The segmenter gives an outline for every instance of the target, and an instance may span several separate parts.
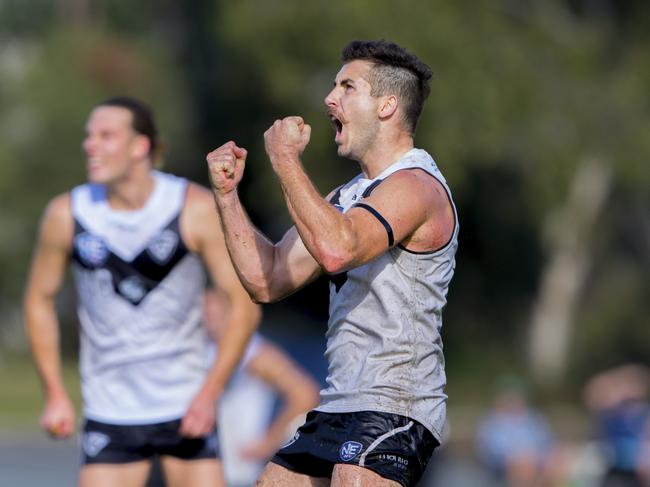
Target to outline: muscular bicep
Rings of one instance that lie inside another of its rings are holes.
[[[378,256],[394,245],[415,246],[412,250],[424,252],[434,250],[442,240],[450,237],[449,228],[453,228],[453,212],[446,192],[437,180],[423,171],[406,170],[395,173],[380,184],[369,197],[365,198],[351,208],[346,214],[355,238],[348,268],[355,267],[371,260]]]

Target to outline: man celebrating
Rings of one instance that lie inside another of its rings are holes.
[[[297,116],[277,120],[264,136],[267,154],[280,183],[294,225],[275,245],[251,225],[235,191],[242,177],[247,151],[230,141],[207,156],[215,199],[229,250],[239,278],[255,301],[274,302],[306,285],[324,272],[330,276],[330,314],[327,333],[328,387],[321,392],[321,401],[289,444],[276,454],[264,471],[257,485],[405,486],[415,484],[440,440],[445,419],[445,378],[441,336],[441,314],[455,266],[458,224],[449,188],[432,158],[424,151],[413,147],[415,128],[429,90],[430,69],[403,47],[383,41],[353,41],[342,52],[343,65],[325,102],[329,116],[335,128],[339,155],[359,162],[363,173],[322,199],[302,167],[300,157],[310,139],[310,126]]]

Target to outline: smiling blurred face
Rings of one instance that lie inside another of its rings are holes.
[[[143,158],[142,143],[142,135],[136,133],[132,127],[132,114],[127,108],[108,106],[99,106],[92,111],[86,125],[86,136],[83,142],[82,146],[87,158],[87,173],[89,182],[104,184],[110,184],[126,177],[138,161]]]
[[[378,115],[379,99],[371,96],[371,86],[366,79],[366,75],[373,65],[369,62],[362,60],[354,60],[343,65],[336,77],[334,87],[325,99],[329,117],[333,124],[336,132],[335,141],[338,146],[337,152],[340,156],[360,161],[377,139],[379,131],[380,121]]]

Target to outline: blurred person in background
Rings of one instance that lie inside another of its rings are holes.
[[[530,406],[525,383],[515,376],[503,377],[498,381],[492,407],[479,422],[476,434],[476,447],[479,460],[493,474],[499,485],[510,487],[525,487],[557,485],[559,480],[552,476],[553,461],[552,457],[555,446],[555,439],[549,424],[542,412]]]
[[[103,101],[90,112],[83,145],[89,182],[51,200],[43,216],[24,298],[25,326],[46,397],[40,424],[54,438],[70,437],[76,428],[75,412],[61,376],[58,320],[54,301],[63,283],[67,263],[71,261],[79,301],[80,339],[80,369],[83,404],[82,464],[78,482],[83,487],[111,486],[136,487],[145,485],[153,455],[159,455],[168,486],[224,486],[218,454],[215,406],[259,322],[259,308],[251,302],[232,268],[218,221],[214,217],[214,201],[209,191],[188,181],[153,169],[161,148],[153,115],[147,106],[134,98],[120,97]],[[231,310],[216,361],[212,365],[209,355],[210,338],[202,322],[206,266],[212,280],[226,294]]]
[[[606,370],[595,375],[585,384],[584,393],[585,403],[594,415],[595,421],[596,438],[601,444],[606,469],[601,487],[650,487],[650,407],[648,395],[650,380],[650,371],[647,367],[637,364],[626,364]]]
[[[276,345],[259,334],[255,334],[247,348],[241,363],[220,399],[218,407],[218,420],[221,458],[227,485],[231,487],[247,487],[252,486],[268,460],[294,433],[307,411],[316,406],[319,400],[319,386],[307,373]],[[215,341],[218,354],[221,337],[226,330],[229,308],[228,303],[217,289],[206,289],[204,314],[206,323]],[[274,415],[276,399],[280,401],[280,410]]]
[[[325,102],[334,129],[338,155],[359,162],[363,173],[322,198],[301,166],[301,155],[309,143],[311,128],[297,115],[279,120],[264,134],[266,152],[279,181],[294,225],[277,244],[272,243],[251,224],[236,193],[248,152],[230,140],[207,156],[215,198],[229,249],[238,274],[252,297],[259,302],[274,302],[298,290],[325,272],[330,278],[330,314],[327,333],[328,386],[321,393],[321,402],[298,430],[293,440],[272,458],[256,485],[410,486],[416,483],[440,440],[446,415],[445,372],[441,337],[442,311],[455,266],[458,224],[451,193],[437,165],[428,153],[414,147],[415,128],[429,90],[430,69],[411,53],[393,43],[382,41],[352,41],[342,52],[343,65]]]

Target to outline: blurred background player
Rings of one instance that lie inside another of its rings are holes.
[[[304,420],[304,414],[319,403],[319,387],[312,377],[278,347],[257,333],[252,339],[236,372],[233,376],[219,402],[218,419],[221,458],[228,487],[247,487],[253,485],[267,461],[293,434],[298,425]],[[208,289],[205,294],[205,321],[218,346],[225,329],[230,306],[217,289]],[[277,400],[281,402],[279,410],[275,413]]]
[[[544,415],[530,404],[525,383],[516,376],[503,377],[498,381],[491,409],[482,417],[477,428],[476,441],[477,454],[482,463],[493,475],[497,485],[508,487],[528,487],[552,485],[549,464],[555,445],[555,439],[549,423]]]
[[[596,437],[599,442],[605,466],[605,472],[601,485],[605,487],[650,487],[650,405],[648,401],[648,394],[650,383],[650,370],[642,364],[625,364],[595,374],[586,384],[584,390],[585,403],[594,415]]]
[[[82,465],[78,483],[83,487],[111,486],[136,487],[146,484],[152,456],[158,454],[169,486],[223,486],[215,423],[215,405],[259,321],[260,312],[242,288],[231,265],[209,191],[185,180],[153,169],[159,148],[157,129],[150,109],[138,100],[125,97],[107,100],[93,109],[87,122],[83,145],[89,182],[51,200],[43,217],[24,299],[25,320],[32,351],[45,391],[45,405],[40,425],[55,438],[69,437],[75,431],[75,410],[62,381],[55,298],[63,283],[66,266],[71,261],[79,300],[81,385],[83,405]],[[208,353],[210,340],[202,323],[205,267],[229,301],[230,310],[217,359],[212,366]]]

